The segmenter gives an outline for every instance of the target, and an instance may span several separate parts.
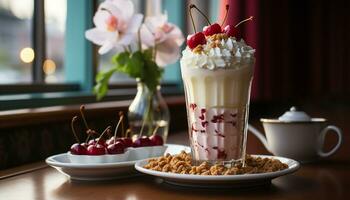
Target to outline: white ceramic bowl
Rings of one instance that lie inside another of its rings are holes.
[[[127,161],[128,158],[130,153],[129,151],[126,151],[122,154],[114,154],[96,155],[76,155],[72,154],[69,152],[67,153],[69,160],[73,163],[111,163]]]
[[[141,147],[135,148],[131,147],[126,150],[130,152],[129,157],[128,161],[129,160],[140,160],[153,157],[158,157],[163,155],[167,148],[167,146],[151,146],[149,147]]]
[[[125,152],[122,154],[113,154],[97,155],[91,156],[93,155],[76,155],[72,154],[69,152],[67,153],[69,160],[73,163],[91,164],[104,163],[115,163],[120,162],[131,161],[140,160],[153,157],[157,157],[163,155],[167,148],[167,146],[152,146],[150,147],[140,147],[136,148],[130,147],[132,148],[127,148]]]

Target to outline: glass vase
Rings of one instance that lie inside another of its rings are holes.
[[[165,101],[161,94],[159,85],[156,90],[153,92],[149,90],[143,82],[138,81],[137,86],[137,93],[129,108],[128,116],[129,126],[134,137],[146,136],[150,136],[154,134],[160,135],[166,143],[168,133],[170,117],[169,110]]]

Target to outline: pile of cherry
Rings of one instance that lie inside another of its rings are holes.
[[[195,34],[189,35],[187,38],[187,44],[190,49],[194,49],[195,48],[199,45],[205,45],[207,42],[206,37],[222,33],[226,34],[229,37],[238,37],[239,33],[237,27],[241,24],[245,22],[253,19],[253,17],[252,16],[240,22],[235,25],[226,25],[223,29],[222,26],[224,25],[228,15],[229,5],[226,5],[226,14],[224,19],[221,25],[217,23],[211,24],[211,23],[207,16],[199,9],[193,4],[192,3],[189,7],[189,12],[192,22],[192,24],[194,28]],[[192,14],[192,10],[193,8],[197,10],[200,14],[204,16],[209,25],[204,27],[202,32],[197,32],[193,19]]]
[[[159,146],[163,145],[163,140],[161,136],[155,134],[157,127],[153,133],[153,135],[149,137],[145,136],[139,137],[133,140],[129,137],[130,129],[128,129],[124,134],[124,114],[121,112],[119,112],[119,120],[114,132],[114,135],[108,139],[104,139],[104,136],[107,132],[107,135],[111,135],[111,126],[109,126],[100,134],[96,131],[89,128],[85,115],[85,107],[82,105],[80,108],[80,113],[84,123],[86,130],[87,137],[85,142],[81,143],[80,142],[75,130],[75,124],[78,120],[78,116],[73,116],[71,123],[71,128],[74,136],[77,142],[71,146],[70,150],[71,154],[78,155],[95,155],[116,154],[120,154],[124,153],[126,148],[132,147],[136,148],[141,147],[155,146]],[[122,133],[123,137],[118,138],[117,134],[120,124],[122,124]]]

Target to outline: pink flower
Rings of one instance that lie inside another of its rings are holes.
[[[96,44],[101,46],[99,49],[99,54],[105,54],[113,48],[117,48],[117,51],[122,51],[127,46],[136,43],[136,34],[142,22],[143,16],[142,14],[134,14],[134,6],[131,0],[105,0],[99,7],[93,19],[94,24],[96,27],[86,31],[85,36],[86,38]]]
[[[184,37],[181,31],[177,26],[173,24],[168,22],[168,17],[166,13],[162,15],[146,17],[144,23],[141,27],[141,40],[144,48],[155,47],[156,49],[156,63],[160,66],[164,66],[176,62],[180,56],[180,47],[184,41]]]

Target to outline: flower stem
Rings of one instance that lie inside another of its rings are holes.
[[[157,45],[155,42],[154,48],[153,61],[156,62],[157,46]]]
[[[141,43],[142,45],[141,40],[141,26],[138,30],[137,34],[138,38],[138,45],[139,51],[142,51],[142,47]]]
[[[144,128],[144,127],[147,123],[148,129],[148,135],[152,134],[153,130],[153,101],[152,103],[153,97],[153,92],[149,91],[148,95],[147,96],[147,106],[143,116],[142,125],[140,130],[139,137],[142,137],[143,132]]]

